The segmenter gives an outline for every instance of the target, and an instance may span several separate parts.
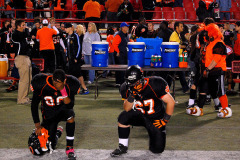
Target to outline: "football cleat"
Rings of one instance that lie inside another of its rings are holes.
[[[76,160],[76,156],[74,152],[74,148],[69,146],[66,148],[66,153],[68,157],[68,160]]]
[[[195,116],[203,116],[203,109],[198,107],[199,106],[195,106],[192,108],[187,108],[186,111],[187,114]]]
[[[111,157],[117,157],[123,154],[127,153],[128,147],[124,146],[123,144],[119,144],[119,148],[115,149],[111,154],[110,152]]]
[[[228,118],[232,116],[232,112],[231,108],[228,107],[220,109],[218,113],[217,112],[217,117],[222,118]]]

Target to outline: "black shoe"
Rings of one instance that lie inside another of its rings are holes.
[[[73,147],[67,147],[66,149],[66,153],[68,157],[68,160],[76,160],[76,154],[75,156]]]
[[[89,94],[89,90],[87,88],[86,90],[82,89],[82,91],[78,94],[83,95]]]
[[[61,136],[63,131],[63,127],[62,126],[58,126],[56,134],[56,137],[59,139]]]
[[[115,149],[112,153],[109,154],[113,157],[116,157],[121,155],[127,153],[128,147],[125,146],[121,144],[119,144],[119,148]]]
[[[216,105],[214,106],[215,110],[215,112],[219,112],[219,109],[222,108],[221,104],[217,105],[216,107]]]

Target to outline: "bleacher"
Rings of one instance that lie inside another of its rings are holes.
[[[192,21],[197,21],[198,19],[196,14],[196,10],[199,6],[199,0],[183,0],[183,7],[155,7],[154,13],[153,16],[153,20],[175,20]],[[232,7],[230,10],[230,15],[231,13],[230,19],[233,20],[240,20],[240,0],[232,0]]]

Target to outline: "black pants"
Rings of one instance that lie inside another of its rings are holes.
[[[161,153],[164,151],[166,143],[166,129],[165,127],[159,128],[161,129],[156,128],[153,124],[154,120],[153,119],[149,119],[140,112],[142,111],[136,111],[132,110],[128,112],[124,111],[119,115],[118,120],[119,123],[124,125],[143,126],[147,129],[149,136],[149,150],[153,152],[154,153]],[[159,118],[160,120],[160,117]]]
[[[127,61],[127,55],[125,55],[122,53],[120,53],[120,56],[116,56],[116,52],[114,52],[115,58],[115,64],[125,64],[129,63]],[[124,80],[125,75],[125,71],[117,71],[115,72],[116,78],[116,84],[120,84],[120,85],[125,82],[125,78]]]
[[[57,142],[56,140],[56,136],[57,126],[60,121],[67,121],[68,118],[76,116],[73,110],[74,109],[69,109],[65,106],[62,106],[61,108],[53,112],[45,111],[42,107],[42,114],[43,120],[41,124],[44,128],[48,130],[49,138],[48,138],[51,143],[52,143],[52,147],[55,147]]]
[[[56,58],[54,50],[43,50],[41,51],[40,52],[40,57],[44,59],[44,73],[53,73],[56,68]]]

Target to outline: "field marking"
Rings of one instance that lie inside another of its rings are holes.
[[[114,150],[108,150],[94,149],[90,150],[86,149],[75,149],[75,152],[78,158],[76,159],[87,160],[112,160],[117,159],[117,160],[121,159],[128,160],[208,160],[219,159],[223,160],[227,159],[232,160],[238,160],[240,156],[240,151],[192,151],[172,150],[167,150],[165,151],[161,154],[154,154],[147,150],[132,150],[128,151],[128,153],[123,155],[123,156],[116,158],[111,158],[110,153]],[[28,149],[0,149],[0,153],[1,155],[0,160],[30,160],[34,159],[43,160],[62,160],[67,159],[66,155],[65,154],[65,150],[61,149],[58,149],[51,154],[44,154],[46,155],[40,157],[36,156],[33,156]]]

